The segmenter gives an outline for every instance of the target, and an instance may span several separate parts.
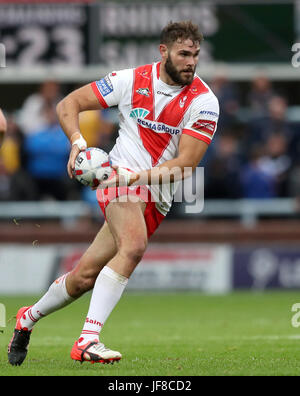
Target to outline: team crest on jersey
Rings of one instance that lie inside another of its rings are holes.
[[[145,70],[141,72],[138,72],[138,74],[144,78],[148,79],[149,81],[150,79],[149,75],[148,77],[148,72],[149,71]]]
[[[130,117],[137,119],[138,118],[144,118],[151,112],[147,110],[142,108],[135,108],[137,109],[133,109],[130,114]]]
[[[150,92],[149,88],[138,88],[136,91],[137,93],[142,95],[148,97],[150,96]]]
[[[195,95],[199,94],[198,93],[198,91],[197,87],[192,87],[191,89],[190,87],[190,92]]]
[[[187,96],[185,96],[179,100],[179,104],[180,108],[183,108],[187,99]]]

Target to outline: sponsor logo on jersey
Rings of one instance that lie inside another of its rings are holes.
[[[147,110],[142,108],[136,108],[131,111],[130,116],[131,117],[135,119],[140,126],[150,129],[155,132],[160,133],[168,133],[172,135],[177,135],[182,130],[171,126],[167,125],[163,123],[150,120],[146,120],[145,117],[151,112]]]
[[[158,133],[168,133],[172,135],[176,135],[180,133],[180,129],[169,126],[163,123],[156,122],[154,121],[137,118],[137,123],[141,126],[150,129],[155,132]]]
[[[162,91],[157,91],[157,94],[159,94],[163,95],[167,97],[172,97],[172,95],[164,92]]]
[[[151,112],[143,108],[137,108],[133,110],[132,110],[130,114],[130,117],[137,119],[135,118],[144,118]]]
[[[171,126],[167,125],[163,123],[150,120],[146,120],[145,117],[150,113],[148,110],[141,108],[136,108],[131,111],[130,116],[131,117],[135,119],[140,126],[150,129],[155,132],[160,133],[168,133],[172,135],[177,135],[182,130]]]
[[[197,120],[192,126],[192,128],[201,132],[204,132],[210,134],[208,135],[213,135],[214,132],[216,127],[216,121],[206,120],[199,119],[201,120]]]
[[[138,88],[136,91],[137,93],[142,95],[148,97],[150,96],[150,92],[149,88]]]
[[[109,77],[107,76],[98,81],[96,81],[96,84],[99,90],[103,97],[109,94],[113,91],[113,86]]]
[[[199,114],[208,115],[214,117],[219,117],[219,114],[215,112],[211,111],[205,111],[203,110],[202,112],[201,110]]]

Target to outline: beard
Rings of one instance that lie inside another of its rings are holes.
[[[169,54],[165,64],[165,70],[169,76],[176,84],[185,86],[191,84],[194,78],[195,69],[189,68],[179,71],[177,70],[172,61],[170,56]],[[187,72],[188,71],[192,73],[188,76],[183,74],[183,72]]]

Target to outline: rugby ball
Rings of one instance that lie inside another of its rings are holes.
[[[101,149],[93,147],[85,149],[85,151],[81,151],[76,158],[75,163],[75,167],[73,173],[75,179],[85,186],[92,186],[104,180],[107,180],[111,174],[113,170],[110,165],[109,158],[107,153]]]

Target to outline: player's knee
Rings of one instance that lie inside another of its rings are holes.
[[[125,256],[127,260],[133,263],[138,264],[141,260],[145,252],[147,245],[147,240],[140,238],[141,239],[136,239],[132,241],[125,243],[124,244],[120,246],[120,250],[119,251],[121,255]]]

